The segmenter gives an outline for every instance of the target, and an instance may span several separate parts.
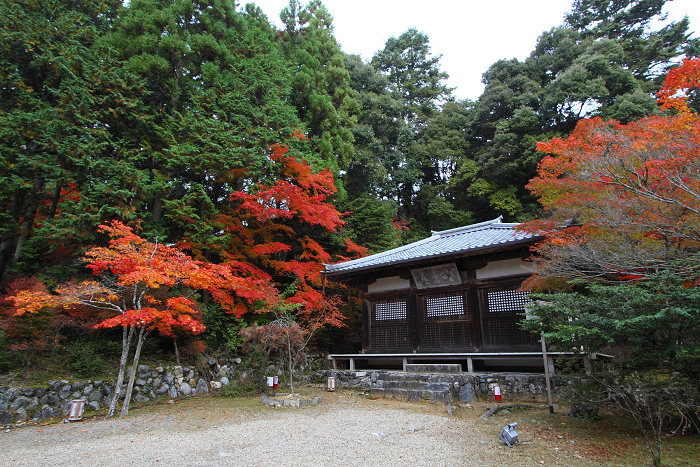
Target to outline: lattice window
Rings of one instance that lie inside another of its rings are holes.
[[[533,333],[522,330],[519,323],[523,318],[522,314],[529,302],[529,293],[518,291],[519,284],[503,284],[505,285],[481,288],[479,292],[482,314],[482,342],[485,347],[499,347],[532,346],[536,345],[536,339]]]
[[[406,302],[403,301],[399,302],[378,302],[374,303],[374,319],[377,321],[407,319],[407,315]]]
[[[502,291],[491,291],[487,293],[488,310],[490,313],[509,312],[524,310],[529,301],[529,293],[520,291],[508,290]]]
[[[370,336],[370,349],[377,350],[381,350],[406,351],[412,349],[410,318],[408,314],[408,306],[406,300],[387,299],[370,302],[371,320],[369,332]]]
[[[465,299],[466,290],[423,295],[419,300],[420,323],[419,324],[421,348],[437,351],[447,351],[457,349],[466,349],[473,346],[473,333],[471,312]]]
[[[438,317],[458,315],[464,315],[464,303],[461,295],[451,296],[433,297],[427,298],[425,303],[426,309],[426,315],[429,317]]]

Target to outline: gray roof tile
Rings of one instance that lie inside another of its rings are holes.
[[[535,238],[533,235],[522,232],[515,231],[516,223],[501,223],[502,217],[493,220],[444,231],[433,232],[431,237],[387,251],[358,259],[336,264],[325,264],[325,273],[331,276],[337,274],[358,270],[374,269],[394,263],[398,263],[430,258],[459,253],[512,243],[516,243]]]

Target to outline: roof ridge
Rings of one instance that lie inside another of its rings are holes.
[[[321,263],[325,266],[331,266],[341,264],[348,266],[358,262],[361,262],[369,257],[379,258],[411,248],[414,248],[415,246],[437,240],[439,237],[432,236],[421,240],[404,245],[382,252],[344,262],[331,264],[329,263]]]
[[[431,231],[433,236],[439,236],[452,234],[460,232],[464,232],[481,228],[489,226],[495,224],[501,224],[503,216],[499,216],[498,218],[492,220],[466,226],[459,227],[446,230],[442,231]]]

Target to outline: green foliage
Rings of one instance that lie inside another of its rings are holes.
[[[235,317],[221,308],[221,306],[215,303],[210,303],[204,311],[203,323],[206,328],[204,334],[204,341],[209,352],[229,354],[237,354],[240,350],[244,340],[239,334],[241,329],[247,326],[246,321]]]
[[[16,365],[16,361],[15,357],[9,347],[4,330],[0,329],[0,373],[6,372],[12,369]]]
[[[69,362],[70,368],[75,372],[76,376],[83,378],[88,378],[95,377],[103,372],[104,363],[98,352],[99,350],[98,346],[93,342],[82,340],[76,340],[67,345],[65,349]]]
[[[647,280],[617,284],[585,284],[580,292],[553,294],[538,294],[531,312],[537,318],[524,321],[524,327],[534,331],[543,330],[548,341],[566,350],[583,348],[587,352],[614,352],[618,354],[617,362],[624,369],[630,371],[639,370],[646,371],[661,370],[677,372],[696,384],[700,384],[700,288],[687,285],[692,279],[679,277],[669,272],[659,272]]]
[[[350,78],[345,66],[344,56],[333,34],[332,17],[320,0],[312,0],[305,8],[297,0],[292,0],[280,15],[286,29],[281,36],[283,48],[288,65],[294,70],[291,80],[292,91],[291,99],[311,144],[311,152],[305,156],[316,169],[329,167],[337,180],[341,169],[346,170],[354,153],[352,129],[359,107],[350,84]]]
[[[431,56],[428,36],[413,27],[397,37],[392,37],[388,39],[383,50],[376,53],[371,62],[376,69],[386,74],[389,80],[391,90],[395,97],[404,103],[403,117],[415,131],[420,131],[422,127],[438,108],[439,103],[450,95],[451,89],[442,83],[450,76],[446,72],[439,71],[439,62],[442,55]]]
[[[664,271],[658,272],[647,279],[614,284],[579,283],[579,291],[571,293],[549,294],[537,294],[530,312],[535,317],[524,321],[524,328],[537,332],[543,332],[551,348],[567,351],[613,354],[613,362],[597,365],[593,374],[586,378],[586,387],[570,388],[577,390],[576,399],[599,403],[606,402],[630,415],[644,435],[647,448],[655,465],[661,465],[661,444],[668,431],[669,421],[675,420],[676,430],[689,428],[700,429],[700,393],[697,389],[700,383],[700,290],[697,286],[698,257],[686,263],[686,273],[681,275]]]
[[[354,199],[343,206],[345,210],[351,212],[346,218],[348,233],[355,242],[370,249],[374,253],[389,249],[398,245],[398,233],[391,223],[391,219],[395,214],[395,208],[392,202],[384,202],[368,196]]]
[[[222,387],[219,393],[221,397],[232,398],[250,397],[259,394],[261,391],[261,385],[253,381],[248,381],[248,382],[237,384],[231,383]]]
[[[572,11],[565,16],[566,24],[579,32],[585,37],[612,39],[619,43],[624,52],[623,66],[632,71],[636,78],[651,85],[645,87],[644,91],[648,92],[661,84],[666,73],[677,57],[696,53],[700,39],[691,39],[688,32],[689,20],[687,16],[680,21],[667,23],[660,29],[651,28],[652,23],[661,17],[666,0],[619,0],[615,1],[603,0],[574,0],[572,7]]]

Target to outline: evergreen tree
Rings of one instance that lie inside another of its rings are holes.
[[[282,11],[281,18],[285,25],[285,29],[282,35],[282,45],[288,65],[292,68],[292,92],[290,101],[295,107],[312,146],[307,158],[318,170],[328,166],[337,178],[341,170],[346,170],[353,156],[353,135],[352,130],[359,108],[350,84],[350,78],[344,62],[344,56],[333,34],[332,16],[319,0],[314,0],[304,7],[296,0],[290,0],[289,6]]]
[[[402,105],[401,117],[410,130],[400,133],[392,158],[385,161],[385,167],[390,175],[391,195],[398,205],[398,217],[404,221],[420,219],[425,220],[428,216],[424,208],[424,203],[416,204],[416,194],[423,185],[427,185],[434,181],[437,164],[430,157],[426,159],[420,148],[413,148],[423,137],[429,119],[438,113],[443,103],[450,98],[451,89],[442,83],[449,76],[438,68],[441,55],[431,56],[428,36],[414,29],[410,29],[397,38],[393,37],[387,41],[384,49],[376,53],[371,62],[372,66],[387,77],[392,97]],[[414,231],[421,232],[425,230],[420,224],[414,225]]]
[[[138,99],[138,84],[126,71],[121,70],[110,49],[101,45],[100,38],[111,27],[120,2],[108,0],[84,3],[59,0],[31,1],[3,0],[0,5],[0,112],[0,161],[2,165],[0,191],[0,237],[0,281],[10,264],[18,265],[20,274],[46,263],[57,263],[82,243],[91,240],[92,227],[107,215],[129,218],[133,211],[133,199],[138,196],[140,176],[124,161],[131,157],[128,146],[120,139],[119,128],[125,125],[137,126],[145,117],[129,113]],[[132,188],[123,190],[119,187],[123,179],[133,179]]]
[[[135,136],[141,143],[143,150],[143,168],[150,173],[150,194],[145,208],[150,214],[150,227],[160,232],[167,225],[174,240],[184,236],[191,243],[195,251],[216,232],[209,222],[228,201],[228,194],[253,180],[265,177],[270,145],[290,136],[299,125],[293,110],[285,101],[289,87],[284,60],[273,30],[260,10],[249,4],[244,12],[237,12],[233,0],[194,1],[190,0],[133,0],[119,18],[110,41],[120,52],[126,68],[143,78],[149,91],[144,110],[155,118],[153,124]]]
[[[658,19],[664,2],[655,0],[643,1],[626,0],[614,1],[583,0],[574,2],[573,11],[567,17],[567,27],[556,27],[542,34],[535,49],[524,62],[514,59],[495,62],[484,75],[485,90],[479,100],[472,130],[472,146],[474,153],[467,158],[477,161],[480,170],[476,177],[460,177],[469,181],[458,185],[459,190],[471,194],[467,205],[475,210],[477,219],[491,218],[495,212],[511,219],[525,220],[531,218],[539,206],[523,187],[532,176],[541,157],[536,151],[536,142],[571,133],[580,119],[597,116],[627,122],[659,112],[653,96],[667,68],[686,52],[693,52],[695,41],[689,39],[688,21],[672,23],[656,31],[650,29],[652,21]]]
[[[420,132],[429,118],[449,96],[452,90],[442,83],[450,76],[439,69],[439,62],[442,55],[431,56],[428,35],[411,28],[397,38],[391,37],[386,43],[384,49],[376,53],[372,60],[372,65],[388,77],[393,95],[404,104],[403,117],[416,132]]]

